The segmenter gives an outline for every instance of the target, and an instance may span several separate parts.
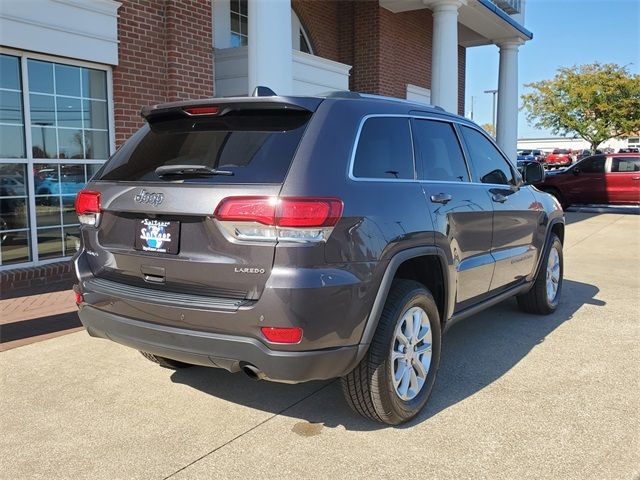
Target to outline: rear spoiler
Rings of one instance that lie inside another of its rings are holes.
[[[266,110],[286,110],[298,112],[314,112],[324,99],[312,97],[290,97],[270,96],[268,97],[248,97],[216,98],[166,103],[142,108],[140,114],[149,123],[159,120],[171,118],[187,118],[195,116],[212,116],[219,117],[233,111]]]

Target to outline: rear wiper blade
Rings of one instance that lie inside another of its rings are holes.
[[[156,168],[155,172],[158,176],[179,175],[211,176],[219,175],[228,176],[233,176],[234,172],[226,170],[220,170],[203,165],[167,165]]]

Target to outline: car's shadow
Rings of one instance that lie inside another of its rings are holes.
[[[545,316],[528,315],[520,312],[514,299],[502,303],[455,325],[445,334],[439,374],[430,401],[425,409],[417,418],[404,426],[410,426],[423,421],[483,389],[506,373],[561,324],[572,319],[576,311],[584,304],[604,306],[605,302],[595,299],[599,289],[592,285],[564,279],[562,304],[553,315]],[[257,382],[250,380],[242,374],[231,374],[225,371],[200,367],[176,370],[171,376],[172,381],[187,385],[218,398],[276,414],[281,414],[305,421],[296,426],[298,433],[315,432],[314,428],[342,426],[349,430],[375,430],[385,426],[364,419],[351,411],[342,397],[339,381],[314,382],[310,384],[288,385],[263,381]]]

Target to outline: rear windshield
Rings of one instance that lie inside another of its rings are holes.
[[[145,125],[128,141],[115,154],[96,174],[93,180],[162,182],[179,180],[188,183],[282,183],[290,166],[311,114],[307,112],[277,111],[244,112],[230,113],[222,117],[203,119],[184,118],[164,120]],[[156,168],[170,165],[200,165],[230,172],[234,175],[196,176],[158,176],[155,172]]]
[[[569,154],[570,152],[570,150],[566,149],[556,149],[552,152],[555,154]]]

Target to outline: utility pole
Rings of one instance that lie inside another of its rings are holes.
[[[497,138],[496,123],[496,102],[497,98],[496,95],[498,92],[497,88],[492,90],[485,90],[484,93],[491,93],[493,96],[493,107],[492,122],[494,134]]]

